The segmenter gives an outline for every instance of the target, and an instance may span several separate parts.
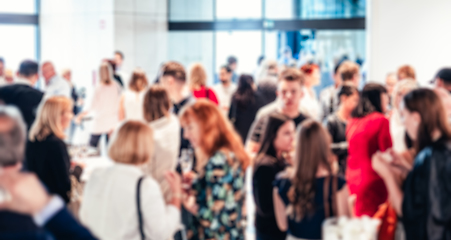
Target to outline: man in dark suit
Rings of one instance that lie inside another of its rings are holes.
[[[89,231],[78,223],[70,214],[66,208],[64,202],[60,197],[55,195],[50,196],[34,174],[20,172],[22,159],[23,161],[26,139],[26,129],[19,110],[12,106],[0,106],[0,149],[0,239],[37,239],[41,240],[56,239],[72,240],[81,239],[86,239],[90,240],[95,238]]]
[[[0,101],[8,105],[13,105],[18,107],[27,126],[28,131],[31,127],[36,115],[37,108],[43,97],[44,93],[34,88],[33,87],[39,78],[38,73],[38,65],[36,62],[29,60],[24,60],[20,65],[19,70],[17,74],[17,79],[15,83],[7,86],[0,87]]]

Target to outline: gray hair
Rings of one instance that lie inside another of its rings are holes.
[[[24,160],[25,147],[26,139],[26,126],[22,118],[19,110],[15,106],[10,106],[0,105],[0,120],[6,121],[10,121],[12,123],[12,127],[3,131],[0,131],[0,166],[9,166],[14,165]]]

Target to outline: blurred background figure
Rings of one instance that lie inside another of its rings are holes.
[[[145,72],[140,69],[133,70],[133,72],[127,89],[123,93],[120,100],[119,109],[119,121],[126,120],[144,120],[143,109],[144,96],[147,90],[148,82]]]
[[[113,160],[114,164],[106,169],[100,169],[94,172],[85,186],[84,197],[80,211],[81,222],[87,226],[101,239],[112,239],[116,238],[125,239],[168,239],[173,236],[180,224],[181,189],[180,177],[173,172],[166,172],[166,177],[173,195],[168,204],[165,203],[160,187],[155,179],[150,176],[144,176],[141,166],[148,163],[152,157],[154,149],[154,144],[151,127],[139,121],[127,121],[118,129],[113,138],[108,153],[109,157]]]
[[[400,110],[400,104],[405,95],[415,89],[419,87],[416,81],[409,79],[405,79],[396,83],[393,90],[392,95],[392,109],[389,120],[390,122],[390,133],[392,140],[393,146],[393,150],[399,153],[401,153],[407,150],[412,147],[412,142],[406,133],[405,128],[402,122],[402,118]]]
[[[38,106],[43,98],[44,93],[38,90],[33,87],[39,79],[38,69],[39,69],[38,63],[30,60],[26,60],[20,63],[19,70],[17,73],[17,79],[13,84],[0,87],[0,99],[4,104],[8,104],[16,106],[20,110],[22,117],[26,124],[27,130],[28,131],[33,123],[35,119]]]
[[[121,87],[116,82],[113,77],[113,71],[108,62],[102,62],[99,68],[99,77],[100,81],[95,90],[93,98],[90,106],[76,117],[76,123],[80,124],[84,117],[91,113],[93,116],[93,126],[91,130],[91,136],[89,142],[89,146],[97,148],[101,136],[105,136],[107,143],[110,135],[119,122],[119,108],[121,93]]]
[[[398,82],[397,75],[396,73],[388,73],[385,80],[385,86],[387,90],[387,92],[391,99],[391,96],[392,98],[394,88],[397,82]]]
[[[143,171],[153,177],[158,182],[161,187],[164,198],[167,202],[172,196],[169,185],[165,178],[165,172],[170,171],[175,171],[179,154],[180,144],[180,129],[181,127],[177,116],[170,112],[171,104],[170,99],[165,89],[157,85],[153,85],[146,93],[144,99],[144,119],[153,130],[154,148],[152,157],[148,163],[143,166]]]
[[[321,110],[319,103],[317,99],[316,93],[313,88],[314,87],[319,85],[321,80],[320,69],[318,65],[314,64],[304,64],[300,69],[304,75],[305,80],[303,90],[303,97],[301,103],[301,108],[305,109],[307,115],[316,120],[320,121]]]
[[[346,166],[346,161],[348,157],[348,149],[349,145],[346,138],[346,128],[347,124],[352,118],[352,113],[357,106],[359,102],[359,93],[356,87],[349,84],[342,86],[338,94],[339,100],[340,98],[338,109],[332,114],[327,117],[325,123],[326,128],[331,136],[332,144],[331,148],[333,153],[337,158],[339,166],[338,174],[343,177],[345,176]]]
[[[409,65],[404,65],[400,67],[399,66],[397,73],[397,77],[398,81],[405,79],[411,79],[416,80],[416,75],[415,71],[413,67]]]
[[[71,98],[71,87],[69,83],[65,80],[59,77],[56,72],[53,63],[49,62],[44,62],[41,66],[41,73],[45,81],[46,87],[45,93],[45,97],[48,98],[54,96],[64,96],[68,98]]]
[[[278,68],[277,61],[269,59],[267,60],[263,60],[256,79],[258,92],[263,98],[262,106],[271,102],[272,102],[276,99],[277,83],[279,70]]]
[[[70,201],[71,184],[69,174],[71,164],[70,159],[66,145],[64,141],[67,137],[65,132],[70,126],[73,116],[73,105],[71,99],[63,96],[55,96],[47,99],[40,108],[37,115],[36,120],[30,130],[26,151],[26,166],[29,171],[36,173],[39,178],[46,186],[51,194],[57,194],[64,200],[66,204]]]
[[[360,80],[361,78],[359,65],[351,61],[347,60],[340,64],[340,66],[338,70],[341,78],[342,84],[349,82],[353,85],[358,88],[360,87]]]
[[[228,116],[233,125],[240,136],[243,143],[244,144],[248,134],[250,128],[255,118],[257,112],[264,104],[264,99],[258,91],[256,91],[256,87],[253,79],[251,75],[242,74],[239,79],[237,91],[233,94],[231,106]]]
[[[237,71],[237,67],[238,61],[236,57],[234,56],[229,56],[227,59],[227,66],[231,69],[232,73],[231,79],[232,83],[236,84],[238,81],[238,76],[236,72]]]
[[[451,93],[451,68],[441,68],[437,73],[435,77],[431,82],[434,83],[437,88],[442,88]]]
[[[122,88],[124,88],[124,82],[122,76],[117,73],[117,68],[115,60],[107,59],[105,59],[104,62],[107,62],[110,66],[112,70],[112,74],[114,79],[119,85]]]
[[[63,79],[67,81],[70,85],[71,89],[71,98],[73,102],[73,112],[74,116],[78,115],[81,111],[82,106],[83,102],[83,97],[79,95],[79,93],[73,83],[72,78],[72,74],[70,69],[64,69],[61,75]],[[68,142],[71,143],[73,142],[73,139],[77,125],[74,120],[71,123],[70,130],[69,128]]]
[[[3,57],[0,57],[0,86],[2,86],[6,84],[7,84],[7,82],[5,78],[5,61]]]
[[[342,84],[341,73],[340,75],[339,69],[341,62],[338,62],[335,67],[334,70],[332,77],[334,84],[324,89],[320,92],[320,96],[319,100],[321,105],[321,120],[323,120],[330,114],[331,114],[336,111],[338,107],[339,101],[338,93]]]
[[[211,89],[207,87],[207,75],[205,70],[203,66],[199,63],[196,63],[192,65],[192,66],[189,73],[189,78],[188,80],[190,89],[192,92],[193,96],[197,99],[201,98],[205,98],[211,101],[217,105],[218,105],[218,100],[214,91]]]
[[[7,69],[6,68],[4,77],[7,84],[11,84],[14,83],[14,75],[12,70],[11,69]]]
[[[216,94],[219,103],[219,107],[226,117],[228,115],[231,103],[232,97],[235,92],[237,88],[237,86],[232,80],[233,72],[231,68],[229,66],[225,65],[220,68],[219,78],[221,82],[213,86],[213,89]]]
[[[277,225],[272,194],[273,182],[278,174],[286,169],[286,167],[292,163],[290,153],[293,149],[296,126],[293,120],[288,117],[278,113],[274,113],[269,116],[268,122],[265,133],[262,137],[262,144],[259,150],[253,167],[252,184],[253,193],[256,209],[255,223],[256,229],[256,240],[284,240],[286,237],[286,229],[280,230]]]
[[[295,67],[296,63],[296,59],[293,58],[292,53],[292,49],[288,46],[284,46],[280,51],[280,55],[281,55],[278,61],[278,64],[283,66],[290,67]]]

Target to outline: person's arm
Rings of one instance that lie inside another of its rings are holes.
[[[384,151],[392,147],[392,140],[390,134],[389,126],[389,122],[386,118],[382,118],[381,121],[378,131],[378,146],[379,150],[383,152]]]
[[[338,216],[344,216],[351,217],[351,213],[349,207],[349,193],[347,185],[345,184],[342,188],[342,189],[337,192],[337,198]]]
[[[273,190],[273,198],[274,210],[278,228],[282,231],[284,232],[287,231],[288,227],[288,223],[287,219],[286,210],[285,206],[278,192],[279,191],[277,187],[274,187]]]
[[[261,147],[260,141],[263,136],[266,125],[265,117],[261,117],[261,118],[255,120],[250,129],[245,146],[246,151],[247,151],[250,156],[255,156],[255,155],[260,149],[260,145]]]
[[[152,179],[144,179],[141,189],[141,206],[143,217],[143,226],[145,234],[148,239],[167,239],[174,235],[180,224],[180,192],[173,194],[175,195],[168,205],[165,204],[163,196],[161,192],[160,187],[156,181]]]
[[[123,121],[125,118],[125,114],[124,101],[125,97],[123,94],[120,99],[119,108],[119,121]]]
[[[398,216],[402,216],[402,203],[404,196],[399,180],[397,181],[396,177],[389,164],[382,156],[380,152],[378,152],[373,155],[372,160],[372,166],[375,171],[379,174],[384,181],[387,189],[388,190],[389,200],[396,212],[397,212]]]
[[[275,174],[272,168],[267,166],[260,166],[255,172],[254,178],[257,182],[254,185],[254,199],[256,207],[262,212],[272,214],[273,208],[272,196],[273,196],[272,190],[273,182],[275,178]]]
[[[52,233],[55,238],[59,240],[80,240],[85,239],[89,240],[96,239],[90,232],[76,221],[64,206],[63,200],[58,196],[50,196],[46,191],[35,174],[18,172],[10,173],[6,174],[0,174],[0,185],[10,196],[10,200],[1,202],[0,207],[1,210],[7,210],[32,216],[33,220],[37,226],[42,227]]]

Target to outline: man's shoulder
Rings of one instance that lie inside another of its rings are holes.
[[[262,117],[267,116],[272,113],[277,111],[277,103],[278,102],[274,101],[259,109],[256,115],[256,119],[258,119]]]

